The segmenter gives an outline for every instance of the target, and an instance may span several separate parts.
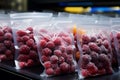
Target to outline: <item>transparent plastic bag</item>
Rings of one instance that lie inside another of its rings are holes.
[[[13,35],[12,28],[10,26],[10,19],[9,15],[4,14],[0,14],[0,62],[4,61],[13,60],[14,60],[14,56],[15,50],[14,46]]]
[[[69,73],[74,73],[75,71],[76,65],[73,57],[74,53],[74,48],[73,41],[72,37],[74,37],[66,30],[62,28],[61,28],[59,23],[55,24],[57,23],[54,21],[53,22],[43,23],[36,25],[34,30],[35,34],[35,39],[37,43],[40,59],[41,64],[43,65],[45,69],[44,70],[43,74],[40,75],[43,76],[47,76],[47,77],[60,75],[64,74],[65,75]],[[66,27],[65,25],[61,27]]]
[[[106,74],[110,74],[114,72],[112,65],[113,54],[112,51],[110,43],[109,30],[109,26],[110,28],[109,22],[103,21],[97,21],[97,24],[96,21],[92,22],[90,21],[86,24],[85,22],[78,25],[78,26],[82,26],[80,28],[84,29],[85,32],[83,33],[82,34],[80,30],[77,30],[77,42],[80,53],[80,58],[78,62],[78,71],[79,69],[78,74],[80,79],[83,78],[94,76]]]
[[[29,67],[37,65],[39,65],[40,61],[39,63],[39,58],[37,50],[37,46],[35,41],[34,38],[33,30],[33,26],[32,22],[34,18],[35,19],[37,20],[39,18],[42,20],[40,21],[48,19],[51,17],[51,13],[49,16],[47,13],[19,13],[17,14],[12,14],[10,15],[12,20],[11,21],[12,26],[14,35],[15,46],[16,52],[15,57],[15,61],[16,69],[20,69],[22,68]]]

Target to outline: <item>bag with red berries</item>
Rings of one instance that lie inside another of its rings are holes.
[[[92,76],[102,75],[106,74],[110,74],[114,72],[112,65],[113,55],[110,43],[110,39],[109,35],[110,31],[109,32],[110,25],[109,21],[105,20],[98,20],[94,21],[87,21],[87,24],[86,22],[85,24],[86,21],[80,22],[80,24],[78,24],[79,28],[85,29],[83,33],[82,31],[78,29],[77,32],[77,42],[80,53],[80,58],[78,62],[78,72],[79,78],[84,78]]]
[[[40,75],[43,76],[47,76],[47,77],[59,75],[63,75],[63,74],[65,75],[70,73],[74,73],[75,71],[76,65],[73,57],[74,53],[74,48],[73,39],[72,39],[73,37],[67,30],[62,28],[62,27],[66,27],[64,21],[63,23],[59,23],[55,21],[51,22],[50,22],[36,25],[35,29],[34,33],[35,31],[35,37],[36,37],[35,39],[37,43],[40,59],[41,64],[43,65],[45,69],[44,70],[43,74]]]
[[[15,61],[16,69],[21,69],[27,67],[31,67],[39,64],[39,59],[38,55],[36,42],[35,42],[33,33],[33,29],[32,20],[35,19],[37,20],[39,18],[43,19],[41,21],[49,18],[52,17],[51,13],[16,13],[18,14],[13,14],[9,15],[11,16],[11,22],[13,30],[14,35],[15,47],[16,52],[15,57]]]
[[[14,54],[15,50],[14,46],[13,35],[12,28],[10,26],[10,19],[9,15],[5,14],[0,14],[0,62],[5,61],[9,61],[14,60]]]
[[[120,66],[120,41],[119,43],[120,35],[120,29],[119,31],[120,25],[120,18],[111,18],[112,28],[111,26],[112,30],[112,35],[111,33],[112,41],[112,47],[115,48],[117,55],[118,63],[119,68]]]

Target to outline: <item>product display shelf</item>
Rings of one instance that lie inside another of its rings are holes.
[[[21,69],[17,70],[15,67],[15,65],[13,61],[8,61],[6,62],[1,62],[0,65],[0,72],[3,71],[1,72],[5,72],[13,76],[17,76],[16,77],[18,76],[22,78],[22,79],[29,80],[78,80],[78,74],[77,73],[65,75],[51,77],[46,78],[48,77],[42,77],[39,75],[43,72],[44,68],[43,69],[42,65],[37,66],[29,68],[22,69],[20,70]],[[117,68],[116,71],[114,74],[99,76],[94,77],[83,79],[80,80],[120,80],[120,70],[119,72]]]

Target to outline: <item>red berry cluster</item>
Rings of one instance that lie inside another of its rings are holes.
[[[9,60],[13,60],[14,59],[14,55],[15,51],[13,39],[12,30],[10,27],[4,26],[6,27],[0,27],[0,61]]]
[[[20,69],[21,68],[22,68],[35,65],[39,62],[39,60],[37,52],[37,46],[34,39],[33,34],[33,28],[31,27],[29,27],[24,30],[17,30],[16,33],[17,34],[16,38],[19,48],[19,52],[17,58],[17,59],[19,62]]]
[[[81,39],[83,40],[80,41],[83,54],[81,56],[81,74],[85,77],[87,77],[97,75],[108,74],[113,73],[111,59],[112,61],[113,56],[112,58],[113,53],[112,53],[110,45],[108,40],[104,35],[100,34],[99,34],[95,36],[89,36],[85,34],[81,36]]]
[[[72,40],[68,33],[64,32],[56,33],[48,32],[42,29],[41,31],[40,29],[40,35],[41,39],[40,37],[39,42],[40,50],[41,60],[45,69],[45,72],[48,76],[57,75],[69,73],[75,72],[75,65],[73,59],[73,50],[72,46],[74,46],[70,43],[72,43]]]

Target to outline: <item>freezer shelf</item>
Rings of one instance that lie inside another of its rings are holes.
[[[31,68],[27,68],[19,70],[17,70],[15,69],[15,65],[13,61],[8,61],[6,62],[1,62],[0,65],[0,70],[2,70],[6,72],[15,76],[18,76],[24,78],[28,80],[78,80],[78,76],[76,72],[75,74],[64,75],[53,77],[48,77],[50,78],[44,77],[40,77],[40,75],[43,71],[45,69],[41,66],[43,65],[36,66]],[[110,75],[99,76],[83,79],[84,80],[120,80],[120,70],[119,72],[117,68],[115,73]]]

